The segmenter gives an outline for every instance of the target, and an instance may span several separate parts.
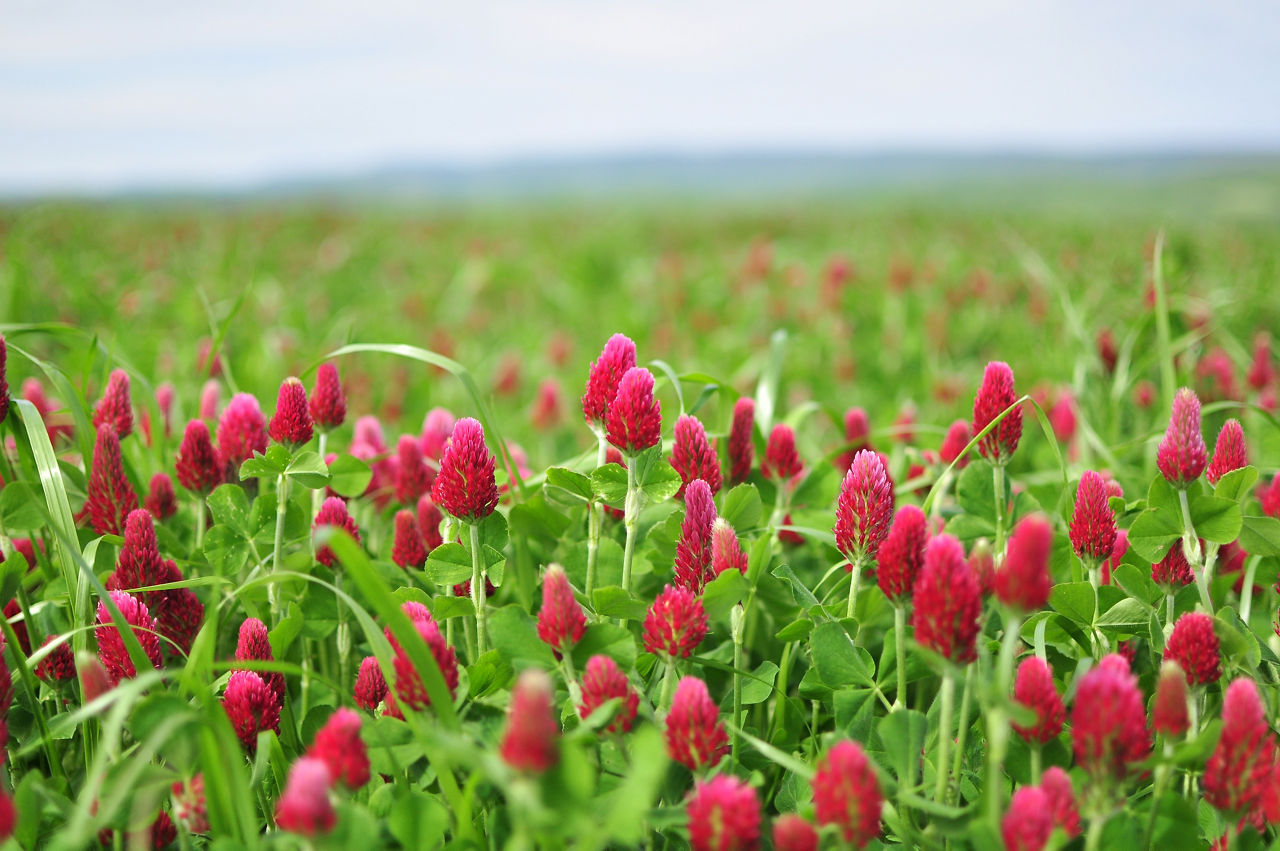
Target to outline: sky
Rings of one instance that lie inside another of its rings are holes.
[[[235,187],[283,177],[354,174],[394,163],[466,164],[657,151],[705,153],[749,150],[1018,149],[1074,154],[1157,148],[1280,150],[1280,3],[1264,0],[1214,2],[1055,0],[963,0],[956,2],[825,0],[701,0],[630,2],[595,0],[280,2],[173,3],[130,0],[55,3],[1,0],[0,27],[0,194],[154,187]]]

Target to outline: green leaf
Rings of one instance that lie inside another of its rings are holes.
[[[223,484],[216,489],[207,497],[206,502],[215,523],[225,525],[247,537],[253,533],[250,524],[250,504],[242,486],[234,484]]]
[[[758,665],[750,676],[743,676],[742,693],[742,704],[747,705],[753,705],[763,702],[769,698],[773,691],[776,677],[780,669],[774,662],[767,660]]]
[[[821,604],[810,590],[797,577],[789,565],[783,564],[773,569],[772,575],[786,582],[791,588],[795,603],[807,612]]]
[[[1226,499],[1241,503],[1248,498],[1254,485],[1258,479],[1258,470],[1252,466],[1246,466],[1226,473],[1220,478],[1214,489],[1214,496],[1219,498]]]
[[[552,546],[560,540],[571,524],[570,519],[554,507],[548,504],[544,495],[538,494],[523,503],[512,507],[508,517],[509,527],[519,535],[538,540]]]
[[[328,465],[329,486],[335,493],[345,497],[359,497],[365,492],[372,478],[372,468],[365,462],[348,454],[341,454]]]
[[[1137,517],[1129,531],[1129,542],[1132,549],[1146,561],[1154,563],[1160,561],[1167,553],[1171,544],[1180,538],[1183,530],[1181,514],[1162,508],[1149,508]]]
[[[1093,624],[1096,608],[1096,591],[1089,582],[1077,582],[1073,583],[1061,583],[1053,587],[1050,595],[1049,606],[1077,624],[1088,625]]]
[[[662,782],[667,772],[667,752],[658,728],[648,723],[633,731],[629,745],[631,763],[629,773],[609,796],[607,813],[603,820],[602,830],[607,840],[623,846],[638,846],[645,835],[645,822],[650,809],[657,801]]]
[[[877,723],[877,733],[885,749],[887,766],[898,776],[901,783],[914,784],[915,767],[919,764],[919,755],[923,749],[928,728],[928,721],[923,713],[913,710],[904,710],[888,714]]]
[[[292,459],[285,471],[286,476],[304,487],[315,490],[326,487],[329,482],[329,471],[323,460],[316,452],[307,450],[300,453]]]
[[[449,823],[449,814],[435,795],[428,795],[407,784],[397,785],[398,796],[386,821],[387,828],[403,847],[436,847],[443,842]]]
[[[1153,603],[1163,598],[1164,594],[1161,590],[1151,579],[1149,570],[1142,570],[1132,564],[1122,563],[1118,566],[1113,568],[1112,574],[1113,580],[1129,594],[1149,604]]]
[[[440,622],[459,617],[474,617],[476,612],[473,602],[470,597],[452,597],[445,595],[438,595],[431,600],[431,609],[433,617]]]
[[[609,463],[593,471],[591,475],[591,482],[592,490],[596,498],[614,508],[620,508],[624,506],[627,491],[628,475],[626,469],[615,463]]]
[[[502,658],[518,670],[532,664],[549,670],[555,667],[555,660],[550,647],[538,637],[534,618],[517,605],[510,605],[491,613],[489,617],[489,633],[496,650]]]
[[[730,610],[744,598],[750,589],[746,581],[738,570],[730,568],[705,585],[702,599],[708,618],[717,621],[727,621]]]
[[[279,444],[271,444],[265,453],[255,453],[253,457],[243,462],[239,472],[239,478],[243,480],[250,478],[272,478],[277,477],[286,471],[291,460],[289,451],[283,446]]]
[[[637,456],[634,462],[637,484],[648,504],[659,504],[669,499],[680,489],[682,482],[680,475],[662,456],[661,444],[653,447]]]
[[[604,617],[609,617],[640,621],[644,620],[647,613],[647,607],[645,602],[632,593],[619,586],[606,586],[595,589],[593,594],[592,604],[597,614]]]
[[[1220,650],[1224,658],[1249,670],[1256,670],[1261,658],[1257,639],[1252,632],[1243,622],[1236,611],[1230,607],[1223,607],[1217,612],[1214,625],[1216,634],[1219,640]]]
[[[1177,491],[1161,474],[1153,479],[1148,491],[1147,502],[1147,508],[1162,509],[1177,515],[1181,517],[1181,502]]]
[[[38,499],[30,487],[25,482],[10,482],[0,492],[0,514],[3,518],[3,527],[7,533],[28,532],[42,528],[45,524],[45,516]]]
[[[1098,619],[1098,627],[1108,628],[1112,631],[1131,631],[1146,628],[1151,612],[1151,608],[1139,600],[1131,597],[1126,597],[1104,612]]]
[[[546,472],[546,486],[557,488],[583,501],[591,501],[596,497],[592,485],[592,478],[578,472],[562,467],[551,467]],[[625,491],[625,472],[624,474],[624,493]]]
[[[995,495],[992,466],[984,460],[974,460],[964,469],[956,483],[956,499],[966,514],[989,521],[994,529],[995,517]]]
[[[1242,520],[1242,525],[1239,536],[1240,546],[1251,555],[1266,556],[1280,556],[1280,519],[1267,516],[1245,516]]]
[[[829,622],[818,625],[810,636],[809,643],[815,666],[823,682],[832,689],[850,685],[874,686],[874,663],[869,653],[863,648],[855,647],[843,627],[839,623]]]
[[[469,580],[472,575],[472,562],[471,555],[463,545],[456,543],[445,543],[434,548],[428,556],[424,569],[427,579],[438,585],[449,586]]]
[[[763,505],[756,485],[745,483],[732,488],[725,496],[720,514],[737,532],[757,527],[763,518]]]
[[[982,538],[994,539],[995,530],[994,524],[991,520],[971,514],[962,513],[954,516],[948,521],[945,529],[946,533],[955,537],[963,542],[973,541]]]
[[[787,642],[804,640],[811,632],[814,626],[813,621],[807,618],[801,618],[783,627],[776,633],[775,638],[780,641]]]
[[[1220,544],[1225,544],[1237,540],[1242,526],[1242,514],[1239,503],[1234,500],[1203,494],[1198,494],[1190,499],[1190,514],[1197,535],[1207,541]]]
[[[573,649],[573,657],[580,670],[584,670],[587,663],[592,656],[602,654],[613,658],[624,671],[634,667],[636,654],[635,642],[629,630],[616,624],[600,623],[589,626],[582,637]]]

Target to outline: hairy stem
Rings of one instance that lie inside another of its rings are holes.
[[[934,800],[940,803],[944,802],[950,780],[950,773],[948,769],[948,753],[952,736],[952,717],[954,708],[955,686],[955,676],[949,665],[943,674],[940,691],[941,707],[940,705],[938,755],[935,764],[936,778]],[[966,685],[966,697],[969,692]]]
[[[627,490],[624,515],[624,523],[626,534],[623,563],[622,586],[627,592],[631,592],[631,577],[636,535],[638,526],[638,517],[641,507],[641,495],[637,483],[635,468],[635,458],[631,458],[627,468]]]
[[[1004,468],[1002,463],[997,463],[992,466],[995,507],[995,537],[993,557],[997,567],[1002,564],[1004,556],[1006,529],[1005,531]]]
[[[273,549],[272,570],[279,571],[281,567],[284,531],[287,513],[289,482],[286,474],[282,473],[278,476],[277,485],[277,510]],[[278,615],[279,590],[277,583],[272,583],[269,587],[269,601],[272,612],[273,625]]]
[[[898,600],[895,604],[894,614],[895,622],[895,643],[897,674],[897,689],[894,702],[895,709],[906,707],[907,686],[906,681],[906,608],[902,602]]]
[[[989,821],[998,826],[1000,813],[1003,803],[1003,761],[1005,757],[1009,738],[1009,719],[1005,704],[1009,697],[1015,653],[1019,638],[1022,615],[1007,611],[1003,638],[996,673],[996,703],[988,711],[988,740],[987,803]]]
[[[740,740],[737,730],[742,721],[743,689],[743,677],[742,670],[744,663],[743,638],[745,617],[742,607],[736,605],[731,612],[731,627],[734,644],[733,703],[733,722],[734,728],[731,740],[731,751],[733,763],[738,765]]]
[[[487,641],[486,628],[486,573],[483,569],[480,548],[480,533],[478,524],[473,523],[468,526],[469,530],[472,564],[471,597],[475,609],[477,654],[473,659],[473,663],[485,650]]]
[[[958,789],[961,770],[970,726],[968,722],[969,712],[972,696],[973,674],[974,666],[971,664],[966,667],[965,679],[961,702],[957,748],[948,777],[948,785],[953,776],[956,780]]]
[[[588,533],[587,564],[585,590],[588,601],[590,601],[596,584],[598,555],[602,531],[604,508],[602,504],[597,501],[592,501],[588,507]],[[597,461],[597,468],[604,465],[607,461],[607,443],[603,430],[597,433],[598,442]]]
[[[863,565],[863,558],[859,556],[851,562],[851,578],[847,609],[847,618],[853,618],[855,614],[856,601],[860,580],[860,576]]]

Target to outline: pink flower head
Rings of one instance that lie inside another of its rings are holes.
[[[561,385],[553,378],[546,378],[539,383],[530,416],[531,422],[536,429],[547,430],[553,428],[563,419]]]
[[[177,781],[172,784],[171,810],[174,818],[190,832],[195,834],[208,833],[211,828],[208,817],[207,804],[203,778],[203,774],[198,774],[186,781]]]
[[[362,724],[360,716],[353,710],[343,707],[335,710],[318,733],[311,748],[307,751],[307,756],[320,759],[327,765],[331,779],[353,790],[363,787],[370,780],[370,763],[366,746],[360,734]]]
[[[315,836],[329,833],[336,825],[337,816],[329,797],[329,791],[332,781],[329,769],[324,760],[305,756],[298,759],[290,769],[285,788],[277,804],[275,815],[276,824],[283,830],[305,836]]]
[[[1111,779],[1123,781],[1131,766],[1146,759],[1150,750],[1143,696],[1134,677],[1123,659],[1112,654],[1079,678],[1071,717],[1073,748],[1077,764],[1096,780]]]
[[[109,691],[114,687],[111,677],[100,658],[87,652],[82,652],[75,655],[76,668],[83,702],[88,704]]]
[[[623,374],[615,397],[609,404],[605,419],[607,440],[625,454],[636,454],[658,444],[661,436],[661,405],[654,395],[654,378],[646,368],[632,367]]]
[[[1090,470],[1083,473],[1078,487],[1075,507],[1070,526],[1070,539],[1076,554],[1084,561],[1096,563],[1111,556],[1117,533],[1115,515],[1109,504],[1104,479],[1097,473]]]
[[[699,780],[686,806],[689,822],[690,844],[692,851],[753,851],[758,847],[761,820],[759,799],[754,789],[742,780],[728,775],[719,775],[705,782]]]
[[[267,628],[261,620],[251,617],[245,619],[240,626],[235,653],[235,659],[240,662],[252,661],[273,662],[274,657],[270,643]],[[255,671],[276,697],[278,703],[283,704],[286,687],[284,673],[277,671]]]
[[[636,348],[634,343],[623,334],[615,334],[606,343],[599,359],[591,364],[584,394],[581,401],[586,422],[595,428],[600,428],[605,421],[607,412],[617,392],[621,381],[626,372],[636,366]]]
[[[358,544],[361,540],[361,536],[358,528],[354,520],[350,515],[345,501],[339,497],[327,497],[323,503],[313,522],[313,531],[328,526],[344,529]],[[331,568],[338,559],[329,546],[325,545],[316,548],[316,560]]]
[[[1152,728],[1156,731],[1172,738],[1179,738],[1185,734],[1189,726],[1187,699],[1188,684],[1184,669],[1175,661],[1167,660],[1162,663],[1152,710]]]
[[[965,562],[963,549],[958,540],[948,534],[941,534],[931,539],[926,546],[923,566],[914,588],[912,624],[918,643],[960,665],[968,664],[976,658],[976,641],[979,630],[982,605],[978,578]]]
[[[394,536],[392,552],[392,562],[403,568],[422,568],[428,556],[414,512],[407,509],[402,509],[396,513],[394,523]]]
[[[981,595],[984,599],[989,597],[994,590],[995,572],[994,557],[989,543],[985,539],[977,541],[968,556],[966,564],[977,581]]]
[[[586,617],[574,594],[567,576],[559,565],[553,564],[546,571],[543,581],[543,603],[537,619],[537,630],[540,638],[558,652],[570,649],[581,639],[586,629]]]
[[[1189,684],[1195,686],[1216,682],[1221,674],[1219,650],[1219,642],[1214,631],[1214,621],[1210,615],[1200,612],[1188,612],[1179,617],[1165,645],[1163,660],[1177,663],[1185,673]]]
[[[111,372],[102,397],[95,408],[93,419],[93,427],[98,430],[105,424],[110,424],[119,438],[123,440],[132,433],[134,423],[130,395],[130,378],[124,370],[116,369]]]
[[[309,409],[305,389],[300,380],[291,376],[282,383],[278,393],[276,410],[269,423],[268,430],[269,437],[276,442],[295,448],[309,442],[313,435],[313,423]]]
[[[908,401],[902,408],[894,422],[893,441],[907,444],[911,444],[915,442],[916,435],[914,427],[916,423],[917,410],[914,404]]]
[[[1006,851],[1040,851],[1046,846],[1054,828],[1053,811],[1048,795],[1040,788],[1032,786],[1017,789],[1012,796],[1009,807],[1002,821],[1001,831]]]
[[[1248,462],[1246,443],[1240,422],[1235,419],[1228,419],[1220,430],[1212,458],[1206,470],[1206,477],[1210,484],[1216,486],[1219,480],[1229,472],[1247,466]]]
[[[1174,541],[1165,557],[1160,561],[1152,565],[1152,581],[1166,589],[1185,586],[1191,584],[1194,580],[1194,573],[1186,557],[1182,541]]]
[[[923,564],[925,548],[928,540],[927,520],[922,510],[913,505],[905,505],[898,510],[889,532],[879,550],[876,577],[880,589],[891,601],[898,603],[910,597]]]
[[[1201,433],[1201,410],[1200,401],[1192,390],[1184,387],[1178,390],[1174,400],[1170,422],[1158,449],[1157,464],[1160,472],[1171,485],[1178,488],[1184,488],[1204,472],[1207,461],[1207,449]]]
[[[665,732],[668,754],[674,759],[693,771],[716,764],[729,749],[728,738],[719,718],[718,710],[702,680],[693,676],[685,676],[677,684],[670,711],[665,721]]]
[[[846,449],[836,459],[835,466],[842,474],[846,473],[858,451],[871,448],[869,419],[865,410],[859,406],[847,410],[844,415],[844,434]]]
[[[629,732],[636,716],[639,698],[626,676],[611,657],[604,655],[595,655],[589,659],[582,680],[582,702],[579,708],[580,715],[584,720],[609,700],[617,698],[621,701],[606,731],[610,733]]]
[[[872,764],[858,744],[849,740],[840,740],[819,760],[814,777],[813,792],[816,818],[820,825],[836,825],[843,840],[857,848],[863,848],[880,833],[883,796]]]
[[[144,503],[146,510],[159,520],[164,520],[176,514],[177,510],[176,497],[171,479],[166,473],[158,472],[151,478],[149,491]]]
[[[742,550],[738,537],[729,522],[723,518],[716,518],[712,525],[711,548],[711,573],[717,577],[726,570],[736,569],[745,577],[747,573],[748,563],[747,554]]]
[[[648,612],[644,624],[644,646],[647,651],[655,654],[662,653],[673,657],[688,658],[705,637],[707,630],[707,617],[701,600],[693,591],[685,587],[668,585],[656,598]]]
[[[729,482],[733,485],[739,484],[745,481],[752,469],[754,461],[754,446],[752,440],[752,434],[754,427],[754,402],[750,397],[739,397],[734,406],[731,427],[728,442],[728,449],[730,464]]]
[[[1062,828],[1069,839],[1079,835],[1081,830],[1077,804],[1070,778],[1064,770],[1057,766],[1050,766],[1043,774],[1040,787],[1048,797],[1053,816],[1054,826]]]
[[[444,408],[437,407],[430,410],[424,418],[420,439],[424,455],[429,458],[438,461],[443,455],[444,449],[455,428],[456,420],[452,413]]]
[[[1032,726],[1024,726],[1014,723],[1014,728],[1023,739],[1031,743],[1044,744],[1056,738],[1062,732],[1065,715],[1065,707],[1053,681],[1052,670],[1046,662],[1034,655],[1023,660],[1017,671],[1013,697],[1016,702],[1034,711],[1037,719]]]
[[[342,425],[346,417],[346,399],[336,367],[331,363],[321,363],[317,370],[316,381],[309,400],[309,412],[315,425],[324,431],[334,429]]]
[[[794,430],[789,426],[780,422],[773,427],[767,443],[765,456],[760,470],[766,479],[778,479],[781,486],[785,486],[791,480],[802,473],[804,468],[796,450]]]
[[[171,418],[175,399],[175,388],[170,382],[164,382],[155,389],[155,400],[163,421],[163,433],[166,440],[171,436],[172,426]]]
[[[1267,332],[1261,331],[1255,336],[1254,341],[1253,359],[1247,377],[1250,387],[1257,391],[1262,391],[1274,383],[1276,378],[1276,371],[1272,361],[1270,337]]]
[[[89,480],[87,486],[86,508],[92,525],[96,532],[101,535],[122,533],[127,515],[138,507],[137,497],[124,473],[120,443],[113,426],[108,422],[98,428]]]
[[[386,713],[394,717],[402,717],[401,703],[417,711],[429,706],[431,701],[418,671],[389,628],[385,633],[395,653],[393,663],[396,679],[394,694],[386,694],[387,705]],[[448,645],[434,620],[412,619],[419,636],[431,652],[440,670],[451,697],[455,694],[458,682],[458,666],[454,649]]]
[[[144,510],[131,511],[125,522],[124,539],[117,562],[117,567],[106,584],[113,590],[132,590],[161,583],[161,560],[151,514]],[[150,595],[160,592],[150,592],[141,599],[153,606],[156,598]]]
[[[697,418],[689,415],[683,415],[677,419],[674,428],[674,442],[671,460],[672,467],[681,475],[682,484],[675,498],[683,500],[687,486],[696,479],[704,481],[713,495],[719,491],[721,486],[720,462],[714,448],[708,441],[703,425]]]
[[[135,677],[136,670],[125,646],[124,641],[104,603],[100,601],[97,608],[97,622],[96,635],[99,651],[99,657],[108,674],[112,686],[118,685],[122,679]],[[155,668],[161,668],[161,654],[155,621],[145,604],[125,591],[109,591],[110,597],[134,633],[147,657]]]
[[[1052,584],[1048,569],[1052,546],[1053,532],[1048,520],[1032,514],[1018,523],[1010,536],[1005,561],[995,575],[994,593],[1005,606],[1024,612],[1034,611],[1047,604]]]
[[[506,730],[499,751],[504,762],[517,771],[534,774],[542,774],[558,762],[559,727],[553,711],[553,693],[551,680],[545,672],[535,668],[530,668],[521,673],[513,689]]]
[[[1119,529],[1116,533],[1116,537],[1109,557],[1101,563],[1100,578],[1101,584],[1110,584],[1112,572],[1121,565],[1124,555],[1129,551],[1128,530]]]
[[[1201,388],[1209,402],[1239,398],[1240,394],[1237,386],[1235,365],[1230,356],[1220,347],[1214,347],[1202,357],[1196,365],[1197,386]]]
[[[212,444],[207,426],[200,420],[191,420],[187,425],[177,454],[175,467],[179,483],[187,489],[200,494],[207,494],[223,482],[224,466]]]
[[[419,499],[416,513],[419,530],[428,554],[443,543],[443,539],[440,529],[444,517],[428,493]]]
[[[360,664],[354,688],[354,700],[357,705],[373,712],[388,694],[388,688],[385,678],[377,661],[374,657],[365,657]]]
[[[495,459],[485,443],[483,428],[477,420],[463,417],[456,424],[451,437],[445,448],[431,492],[433,502],[453,516],[466,522],[475,523],[491,515],[499,502],[495,473]]]
[[[217,430],[218,449],[224,466],[230,465],[236,469],[256,453],[265,453],[268,441],[266,422],[256,397],[247,393],[240,393],[233,396],[222,413]]]
[[[975,398],[973,410],[972,433],[977,435],[1006,410],[1016,403],[1018,398],[1014,388],[1014,376],[1009,364],[994,360],[986,365],[982,384]],[[1012,410],[989,432],[977,443],[980,454],[993,464],[1005,464],[1017,448],[1022,432],[1022,410],[1018,407]]]
[[[1114,334],[1110,328],[1103,328],[1098,334],[1096,340],[1098,354],[1105,371],[1109,375],[1114,373],[1118,360],[1119,354]]]
[[[430,492],[434,474],[425,461],[419,440],[411,435],[402,435],[397,444],[397,461],[395,479],[395,498],[403,505],[415,505],[420,497]]]
[[[685,515],[681,529],[681,538],[677,544],[674,565],[674,578],[676,584],[700,594],[706,582],[713,578],[711,571],[712,551],[712,528],[717,516],[711,490],[707,484],[698,478],[689,483],[685,496]]]
[[[948,429],[939,451],[940,460],[945,464],[950,464],[956,460],[972,438],[969,422],[962,420],[955,420]],[[967,465],[970,456],[964,456],[956,466],[960,470]]]
[[[198,415],[201,420],[212,420],[217,419],[221,388],[219,382],[215,379],[209,379],[203,385],[199,401]]]
[[[167,656],[176,659],[187,655],[204,621],[204,606],[190,588],[174,588],[150,593],[155,599],[157,629],[164,640],[161,645]],[[183,581],[183,576],[173,561],[165,558],[161,565],[161,582],[165,584]]]
[[[223,707],[244,749],[251,754],[256,753],[258,733],[269,730],[279,734],[281,704],[279,698],[256,672],[239,670],[232,673],[223,696]]]
[[[1273,779],[1273,769],[1276,759],[1276,747],[1265,709],[1254,681],[1242,677],[1233,681],[1225,692],[1222,708],[1222,734],[1207,764],[1203,780],[1205,799],[1216,808],[1228,814],[1247,815],[1263,801],[1267,786]]]
[[[72,679],[76,673],[74,656],[69,643],[64,641],[56,646],[37,666],[35,672],[37,676],[43,679],[60,682]],[[57,636],[49,635],[45,639],[41,647],[46,647],[56,640]]]
[[[780,816],[774,820],[772,831],[773,843],[775,851],[817,851],[819,842],[819,834],[812,824],[796,813],[787,813]]]
[[[884,540],[889,532],[894,510],[894,496],[893,485],[881,456],[870,450],[862,450],[857,453],[842,483],[836,509],[836,523],[834,529],[837,547],[843,555],[851,561],[875,559]]]

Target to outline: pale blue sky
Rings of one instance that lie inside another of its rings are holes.
[[[144,185],[222,186],[296,174],[342,173],[409,161],[488,162],[513,158],[654,150],[927,147],[973,149],[1013,147],[1070,152],[1159,147],[1280,149],[1280,3],[1269,0],[1206,3],[965,0],[956,3],[703,0],[632,2],[544,0],[517,2],[237,2],[193,4],[133,0],[53,3],[4,0],[0,14],[0,192],[108,189]]]

